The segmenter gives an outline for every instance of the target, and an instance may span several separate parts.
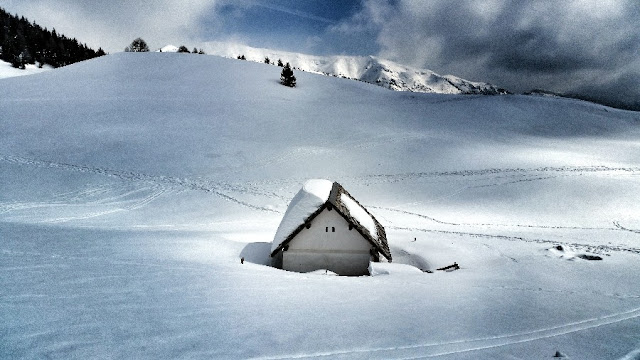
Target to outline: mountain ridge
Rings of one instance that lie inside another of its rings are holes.
[[[427,93],[500,95],[510,93],[499,87],[488,83],[469,81],[453,75],[441,75],[426,69],[417,69],[374,56],[359,56],[341,55],[321,56],[287,52],[261,48],[256,48],[244,45],[219,42],[207,42],[204,47],[207,54],[233,58],[244,55],[246,60],[256,62],[266,62],[267,57],[272,64],[281,59],[284,63],[289,62],[294,69],[331,76],[351,79],[373,84],[396,91],[403,91]],[[177,52],[177,47],[173,45],[168,45],[156,51],[169,52]]]

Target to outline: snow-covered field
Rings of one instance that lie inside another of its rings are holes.
[[[576,100],[519,96],[464,96],[394,92],[359,82],[299,72],[297,89],[279,85],[280,68],[263,64],[190,54],[119,53],[31,76],[0,80],[0,358],[157,358],[520,359],[549,359],[558,351],[572,359],[640,359],[640,113],[626,112]],[[355,278],[284,272],[267,266],[270,244],[289,201],[309,177],[338,181],[384,225],[395,262],[377,266],[373,276]],[[462,269],[450,272],[434,270],[456,262]]]

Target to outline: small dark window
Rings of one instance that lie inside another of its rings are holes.
[[[325,231],[328,232],[328,227],[327,228],[326,226]]]
[[[332,227],[332,232],[335,232],[335,227]]]
[[[349,230],[351,231],[353,229],[353,225],[351,224],[349,224]]]

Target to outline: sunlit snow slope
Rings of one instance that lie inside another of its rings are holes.
[[[362,82],[298,72],[296,89],[279,85],[280,67],[201,55],[166,53],[120,53],[27,77],[0,79],[0,358],[157,358],[520,359],[551,358],[558,350],[573,359],[634,358],[640,349],[640,114],[568,99],[538,97],[446,95],[393,92]],[[338,181],[385,226],[394,262],[377,266],[374,276],[352,278],[292,273],[267,267],[270,244],[290,200],[309,177]],[[436,269],[457,262],[462,269],[446,273]]]

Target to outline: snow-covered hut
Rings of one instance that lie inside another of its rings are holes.
[[[338,183],[327,180],[314,179],[306,182],[291,202],[277,230],[271,249],[271,255],[274,266],[290,271],[303,272],[325,269],[341,275],[367,275],[370,261],[380,261],[380,254],[390,262],[392,259],[383,226]]]

